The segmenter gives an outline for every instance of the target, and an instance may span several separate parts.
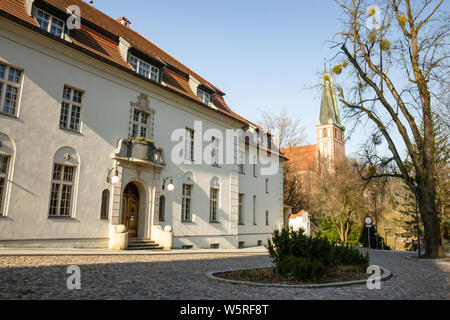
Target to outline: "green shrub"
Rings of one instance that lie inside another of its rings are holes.
[[[335,266],[348,265],[354,265],[363,268],[367,268],[369,261],[369,257],[368,253],[364,256],[356,249],[352,247],[333,244],[325,238],[318,237],[314,238],[304,234],[303,230],[295,231],[291,229],[284,229],[280,230],[275,230],[273,237],[268,240],[267,248],[271,258],[275,265],[275,271],[282,275],[290,275],[298,279],[307,280],[318,279],[326,274],[327,270]]]
[[[326,273],[326,269],[324,264],[321,260],[315,259],[311,260],[300,257],[289,255],[279,262],[275,269],[275,271],[284,277],[292,277],[299,281],[312,280],[319,280]]]

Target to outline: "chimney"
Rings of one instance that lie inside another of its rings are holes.
[[[116,20],[117,21],[127,27],[132,23],[125,17],[122,17]]]

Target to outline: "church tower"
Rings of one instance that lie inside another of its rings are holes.
[[[317,130],[317,148],[320,159],[327,159],[331,164],[333,166],[345,159],[345,142],[344,129],[342,125],[340,116],[334,87],[331,75],[328,75],[325,68],[323,83],[319,124],[316,126]]]

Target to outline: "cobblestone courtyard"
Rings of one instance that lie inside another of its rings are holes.
[[[450,299],[450,262],[429,262],[413,261],[405,258],[412,253],[371,251],[371,263],[385,267],[393,273],[393,277],[382,283],[381,290],[368,290],[366,286],[360,285],[336,288],[306,289],[257,287],[228,284],[207,279],[205,272],[217,270],[240,268],[262,267],[270,265],[269,257],[265,254],[235,253],[219,253],[148,255],[73,256],[0,256],[0,299],[195,299],[258,299],[262,300],[283,299]],[[67,290],[66,281],[69,276],[66,272],[68,265],[78,265],[81,270],[81,290]]]

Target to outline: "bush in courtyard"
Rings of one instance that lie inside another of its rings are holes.
[[[312,280],[322,278],[333,266],[346,266],[351,265],[363,269],[367,268],[369,261],[369,254],[363,255],[354,247],[332,244],[325,238],[316,237],[315,238],[305,235],[303,230],[295,231],[291,229],[283,229],[281,230],[275,230],[273,237],[268,240],[267,248],[271,258],[275,265],[275,271],[282,275],[288,275],[303,280]],[[312,278],[304,278],[308,276]]]
[[[275,269],[275,271],[284,277],[292,277],[299,281],[312,280],[318,280],[322,277],[326,270],[325,266],[323,262],[317,259],[311,260],[295,256],[289,255],[279,262]]]

